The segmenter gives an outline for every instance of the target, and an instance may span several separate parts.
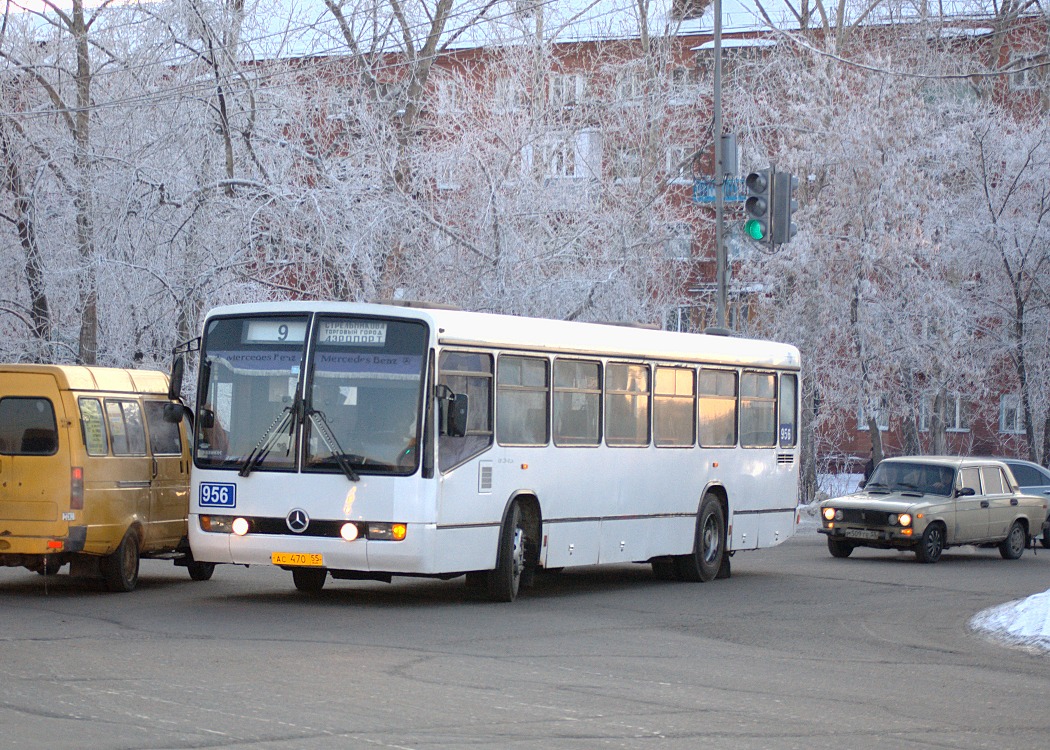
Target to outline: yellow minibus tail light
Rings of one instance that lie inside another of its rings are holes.
[[[82,510],[84,506],[84,476],[82,467],[71,467],[71,480],[70,509],[75,510]]]

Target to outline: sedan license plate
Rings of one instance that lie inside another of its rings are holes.
[[[871,540],[879,538],[878,532],[874,530],[860,529],[845,529],[844,533],[847,538],[867,539]]]
[[[322,553],[296,553],[274,552],[271,555],[272,564],[277,565],[303,567],[323,567],[324,565]]]

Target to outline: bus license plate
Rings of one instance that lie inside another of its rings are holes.
[[[872,540],[877,539],[879,535],[877,531],[873,530],[847,529],[845,531],[845,536],[850,538],[867,539]]]
[[[323,556],[319,553],[295,553],[273,552],[271,555],[272,564],[285,566],[308,567],[324,567]]]

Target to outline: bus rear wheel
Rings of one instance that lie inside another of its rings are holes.
[[[726,531],[725,516],[720,502],[714,495],[708,494],[703,499],[697,519],[693,553],[675,558],[679,577],[685,581],[706,582],[715,578],[722,567],[726,551]]]
[[[323,568],[294,568],[292,571],[293,582],[297,590],[306,593],[319,593],[323,588],[327,578],[328,570]]]

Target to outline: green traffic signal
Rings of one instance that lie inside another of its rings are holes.
[[[745,222],[745,231],[752,239],[760,241],[765,239],[766,233],[765,227],[762,222],[756,219],[750,219]]]

